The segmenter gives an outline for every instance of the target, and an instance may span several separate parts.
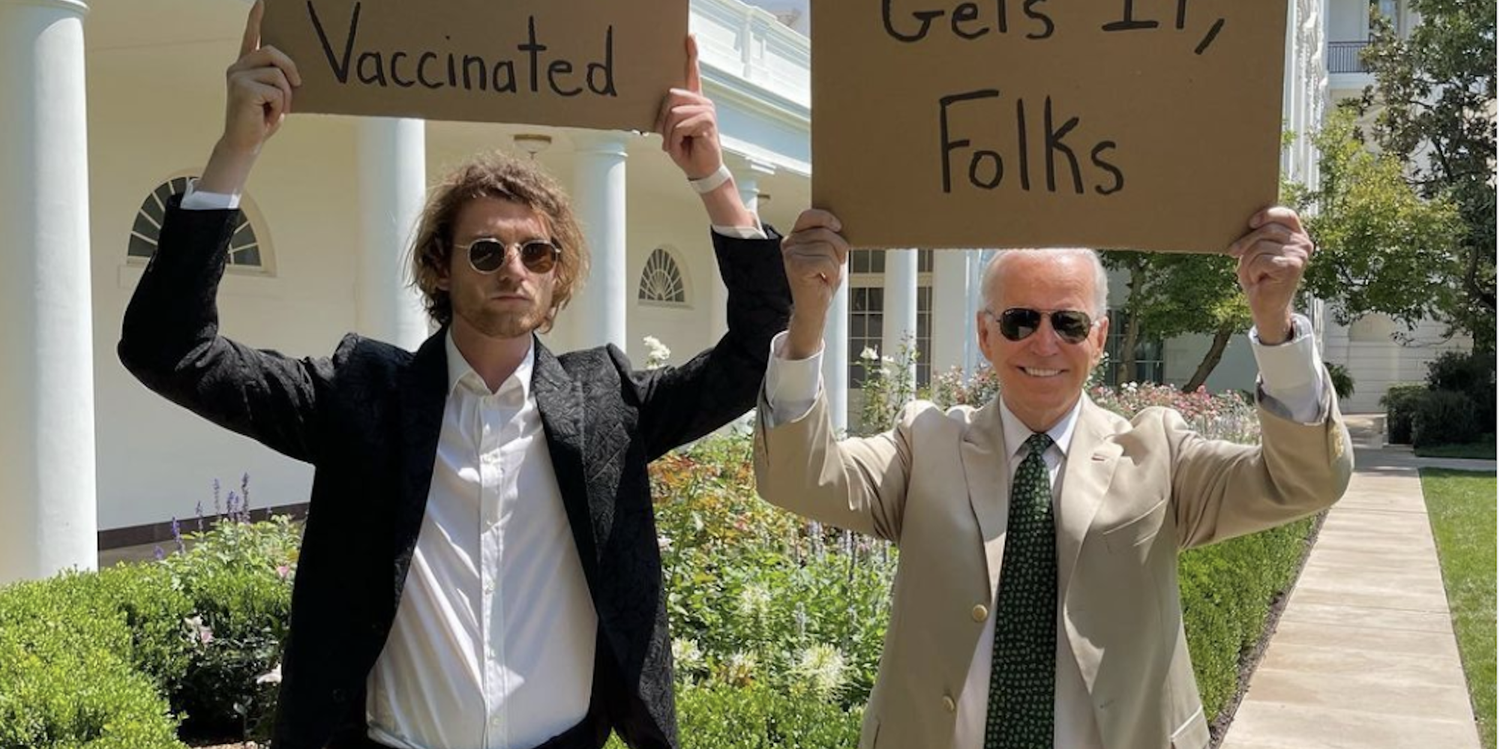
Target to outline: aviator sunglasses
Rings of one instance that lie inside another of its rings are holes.
[[[987,309],[984,311],[999,323],[1000,331],[1005,338],[1012,341],[1020,341],[1026,339],[1039,330],[1043,314],[1049,314],[1052,327],[1063,341],[1075,345],[1086,339],[1092,327],[1096,324],[1087,313],[1076,310],[1039,310],[1019,307],[1006,309],[998,315]]]
[[[520,259],[524,267],[529,271],[536,274],[546,274],[554,268],[561,253],[561,248],[553,242],[545,239],[534,239],[521,243],[506,244],[494,238],[481,238],[475,240],[466,247],[470,265],[476,271],[482,274],[489,274],[498,271],[508,259],[510,248],[514,247],[518,249]]]

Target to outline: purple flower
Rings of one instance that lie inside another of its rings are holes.
[[[154,548],[154,557],[156,561],[162,561],[166,557],[166,553],[159,545]]]

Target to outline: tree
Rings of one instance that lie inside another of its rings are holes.
[[[1344,325],[1367,313],[1383,313],[1410,326],[1425,318],[1442,319],[1448,309],[1452,280],[1463,274],[1458,251],[1464,228],[1456,206],[1446,196],[1422,197],[1407,179],[1405,164],[1394,153],[1371,151],[1361,140],[1353,109],[1338,109],[1313,139],[1318,150],[1321,178],[1318,190],[1292,189],[1293,201],[1307,216],[1307,228],[1319,248],[1306,272],[1306,290],[1327,301],[1334,317]]]
[[[1472,336],[1477,349],[1494,351],[1496,217],[1494,171],[1496,151],[1495,114],[1496,85],[1495,50],[1495,10],[1493,0],[1410,0],[1410,7],[1422,20],[1403,41],[1387,19],[1371,6],[1372,39],[1362,58],[1376,78],[1377,86],[1366,91],[1358,106],[1363,114],[1377,109],[1373,138],[1382,151],[1400,160],[1411,185],[1425,200],[1450,201],[1461,220],[1461,229],[1452,247],[1450,261],[1442,264],[1441,294],[1436,302],[1440,319]]]
[[[1142,333],[1161,339],[1194,333],[1212,335],[1212,342],[1193,374],[1181,388],[1187,392],[1194,391],[1203,384],[1220,361],[1233,336],[1247,331],[1251,324],[1247,303],[1238,284],[1235,260],[1227,255],[1112,251],[1104,254],[1106,265],[1116,270],[1127,270],[1130,275],[1125,309],[1129,314],[1121,353],[1122,379],[1130,379],[1134,370],[1134,348]]]

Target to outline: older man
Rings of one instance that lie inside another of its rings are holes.
[[[1261,374],[1257,398],[1264,443],[1250,447],[1201,438],[1172,410],[1152,407],[1130,421],[1096,407],[1082,392],[1087,375],[1100,359],[1107,333],[1106,275],[1090,250],[1009,251],[998,254],[986,268],[976,335],[1001,384],[1000,396],[980,409],[911,404],[891,431],[870,438],[835,440],[818,377],[824,320],[848,250],[835,216],[809,210],[782,246],[795,307],[789,329],[774,341],[756,432],[756,476],[763,498],[807,517],[893,541],[901,550],[884,656],[863,726],[861,747],[944,749],[1148,749],[1205,747],[1209,737],[1184,637],[1176,574],[1177,551],[1280,525],[1327,507],[1343,495],[1353,466],[1346,435],[1304,319],[1290,307],[1313,247],[1293,211],[1274,207],[1251,218],[1248,233],[1230,248],[1256,323],[1250,336]]]

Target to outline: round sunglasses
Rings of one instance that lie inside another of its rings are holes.
[[[1007,309],[998,315],[987,309],[984,312],[997,321],[1002,335],[1008,340],[1019,341],[1026,339],[1039,330],[1043,315],[1049,314],[1051,325],[1061,339],[1070,344],[1077,344],[1086,339],[1093,326],[1097,323],[1087,313],[1076,310],[1041,310],[1017,307]]]
[[[511,248],[516,248],[523,266],[529,271],[536,274],[546,274],[554,268],[561,253],[561,248],[554,242],[543,239],[534,239],[519,243],[506,244],[494,238],[480,238],[459,249],[466,249],[471,267],[480,274],[490,274],[499,270],[507,262]]]

